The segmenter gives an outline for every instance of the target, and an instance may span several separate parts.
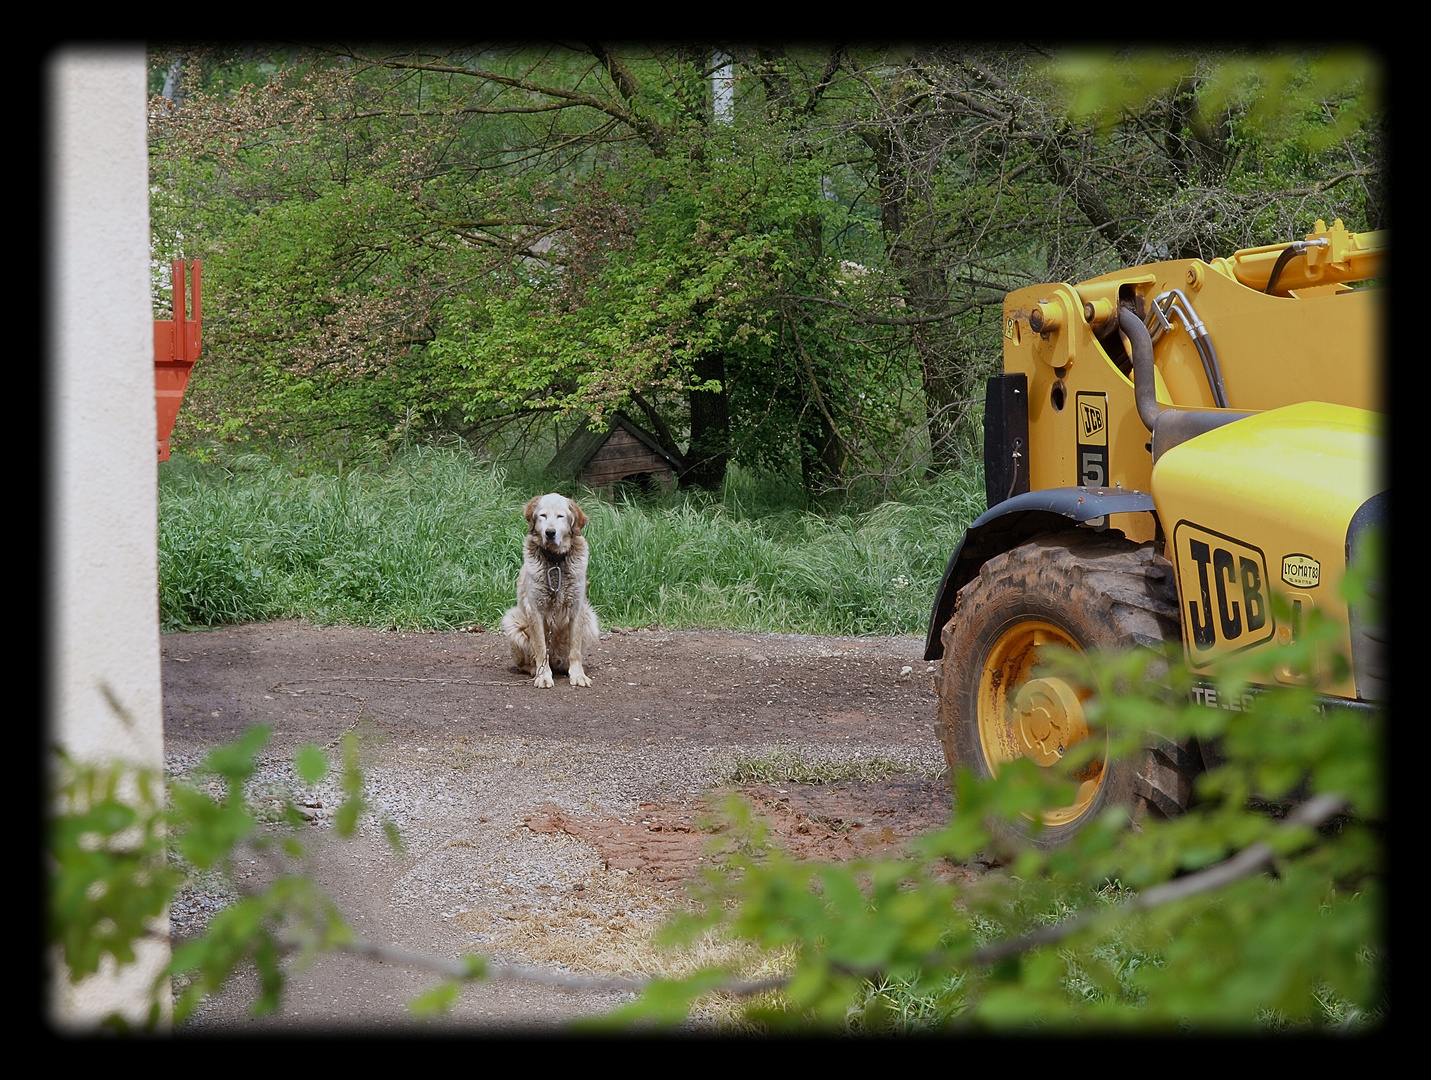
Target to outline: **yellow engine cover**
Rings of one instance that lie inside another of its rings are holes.
[[[1152,492],[1167,539],[1167,555],[1176,571],[1185,652],[1194,670],[1208,668],[1219,658],[1273,641],[1290,642],[1307,613],[1315,608],[1342,628],[1338,649],[1350,657],[1347,605],[1338,591],[1344,573],[1347,529],[1353,515],[1366,500],[1384,489],[1385,418],[1376,412],[1321,402],[1306,402],[1264,412],[1218,428],[1167,451],[1152,469]],[[1279,669],[1275,681],[1312,685],[1324,693],[1354,699],[1356,687],[1350,675],[1338,679],[1329,662],[1304,670]],[[1271,596],[1284,596],[1293,614],[1290,626],[1277,620]]]

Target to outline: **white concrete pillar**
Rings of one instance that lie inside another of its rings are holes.
[[[80,761],[124,761],[162,771],[163,745],[157,589],[157,462],[150,285],[145,53],[142,46],[64,47],[49,55],[45,73],[48,112],[46,149],[48,279],[45,283],[48,399],[45,454],[48,537],[48,738]],[[63,1026],[89,1026],[112,1011],[142,1022],[149,985],[169,960],[166,942],[145,942],[136,965],[96,975],[75,987],[59,976],[51,988],[52,1020]],[[123,721],[107,698],[112,695],[129,716]]]

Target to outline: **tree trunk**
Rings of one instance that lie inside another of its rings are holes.
[[[801,421],[799,431],[802,479],[807,495],[818,496],[828,489],[833,481],[837,481],[843,471],[845,454],[841,442],[822,410],[811,400]]]
[[[718,392],[692,390],[690,394],[691,437],[686,455],[687,469],[681,478],[683,484],[692,484],[708,491],[719,492],[723,484],[729,459],[730,435],[729,391],[726,382],[725,357],[721,352],[702,355],[694,365],[694,374],[699,381],[716,380],[722,385]]]
[[[917,120],[892,120],[889,128],[861,133],[874,153],[879,178],[882,230],[890,263],[895,268],[905,304],[905,315],[930,321],[913,324],[912,343],[920,364],[932,469],[939,472],[956,464],[956,429],[959,416],[959,371],[947,319],[951,304],[944,263],[939,254],[940,223],[931,218],[934,202],[932,179],[918,161],[903,159],[925,134]]]

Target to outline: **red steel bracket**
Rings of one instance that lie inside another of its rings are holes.
[[[188,266],[192,290],[192,319],[185,316],[185,260],[174,260],[171,265],[172,320],[154,320],[154,355],[158,461],[167,461],[170,456],[170,439],[194,363],[198,360],[201,348],[201,261],[192,261]]]

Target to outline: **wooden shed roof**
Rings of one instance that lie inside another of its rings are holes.
[[[560,447],[548,466],[548,471],[559,477],[577,477],[615,429],[622,428],[668,464],[677,475],[687,468],[680,456],[671,454],[661,446],[654,436],[633,422],[625,413],[617,412],[609,416],[609,426],[607,431],[592,431],[584,421],[574,434]]]

